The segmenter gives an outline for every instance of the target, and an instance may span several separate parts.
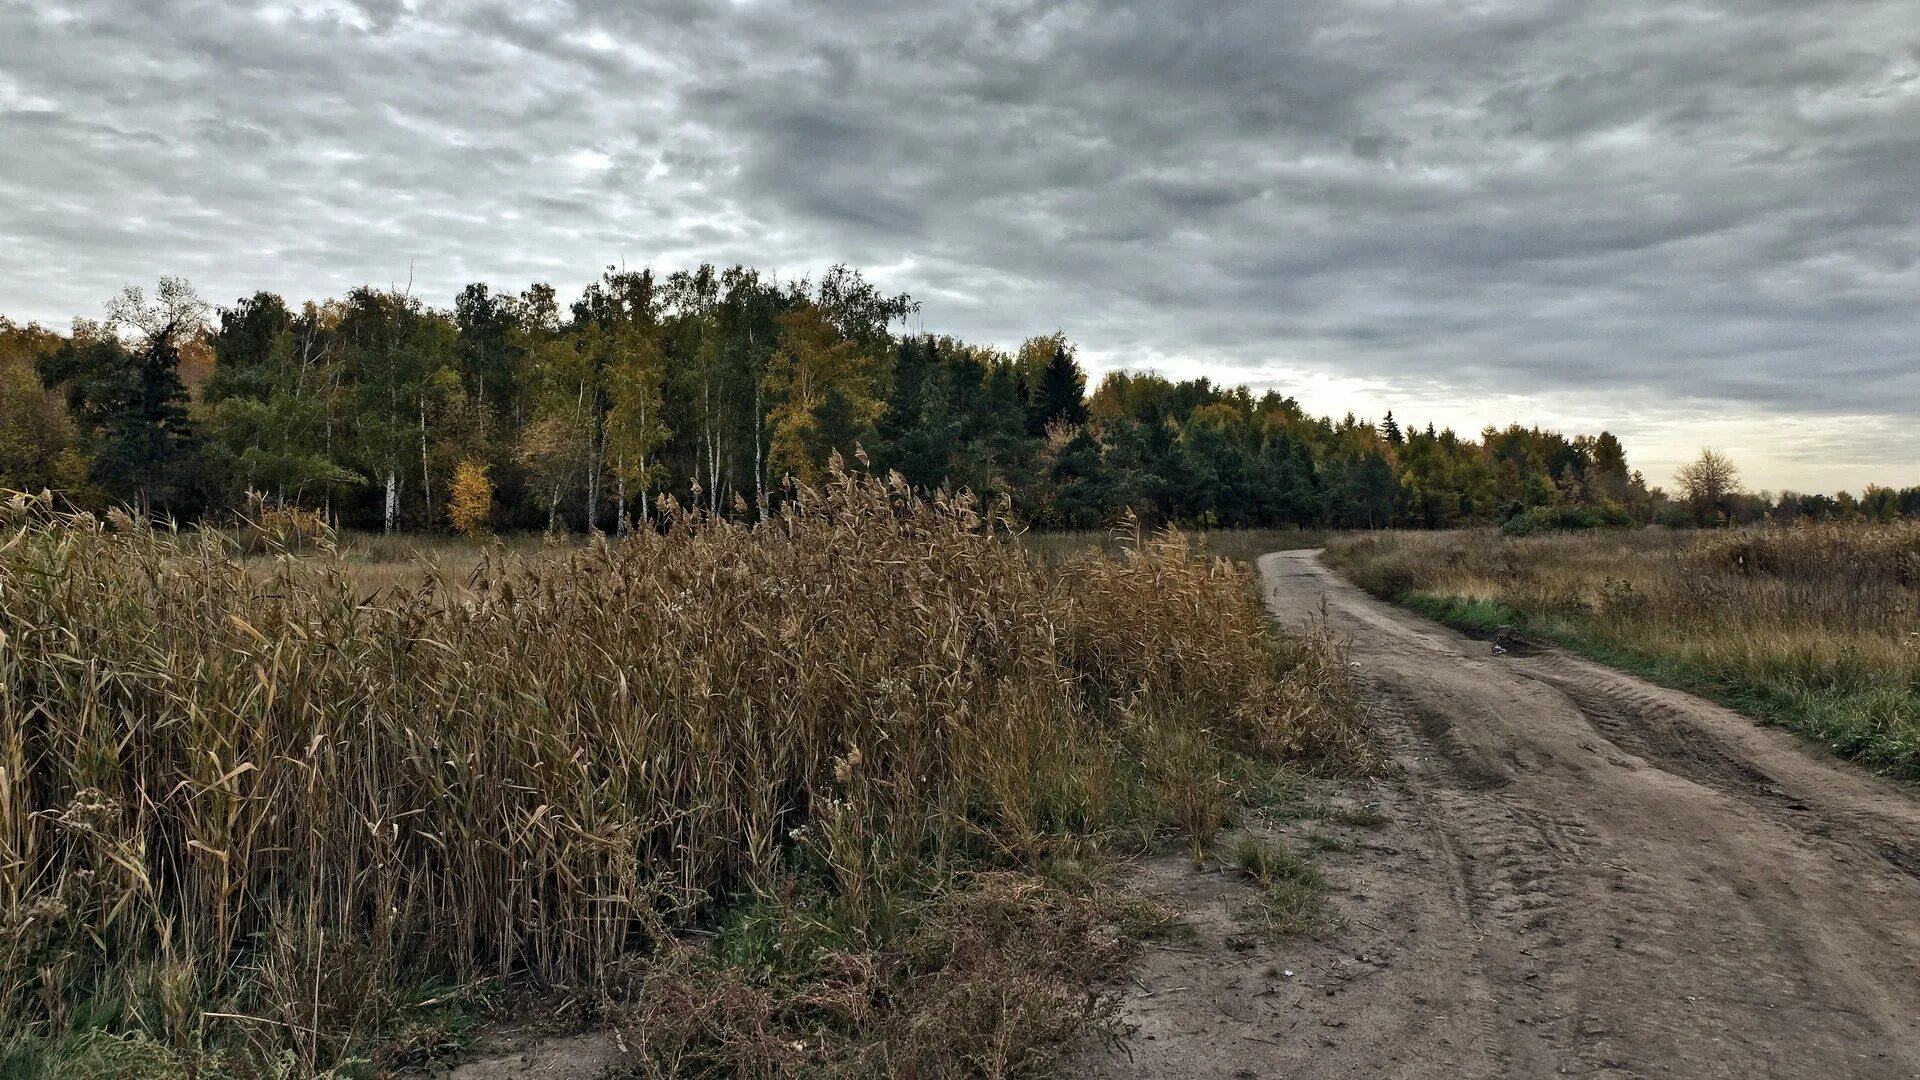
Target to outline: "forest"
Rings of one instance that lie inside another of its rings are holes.
[[[66,334],[0,318],[0,489],[55,491],[79,510],[124,506],[180,520],[227,520],[250,509],[309,515],[339,527],[387,531],[617,530],[655,517],[660,501],[745,518],[820,474],[834,453],[922,488],[967,489],[992,501],[1006,496],[1023,522],[1038,529],[1099,528],[1130,511],[1146,522],[1199,526],[1437,527],[1520,521],[1557,527],[1920,514],[1920,489],[1761,499],[1725,485],[1673,499],[1632,469],[1613,434],[1568,436],[1518,424],[1469,436],[1398,421],[1309,416],[1289,395],[1118,370],[1091,387],[1065,333],[1034,335],[1013,352],[902,328],[918,305],[839,265],[813,280],[780,281],[751,268],[706,266],[666,274],[611,267],[569,302],[541,283],[515,294],[472,283],[442,310],[399,288],[356,287],[343,298],[297,304],[263,291],[212,310],[184,280],[164,277],[152,293],[129,285],[98,320],[77,319]]]

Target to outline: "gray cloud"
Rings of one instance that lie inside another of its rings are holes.
[[[300,297],[411,278],[421,294],[444,303],[466,279],[577,286],[605,262],[743,261],[795,274],[845,260],[924,298],[927,327],[1006,341],[1061,325],[1102,362],[1205,366],[1231,380],[1276,370],[1366,377],[1378,402],[1583,393],[1601,415],[1672,404],[1675,422],[1714,401],[1740,414],[1873,417],[1883,432],[1920,419],[1920,217],[1920,25],[1908,0],[1845,0],[1815,5],[1757,0],[1468,0],[1045,4],[992,0],[927,7],[866,0],[495,3],[290,0],[268,5],[0,1],[0,310],[53,322],[92,312],[121,282],[183,272],[220,300],[263,285]],[[1876,434],[1875,462],[1920,470],[1920,455]]]

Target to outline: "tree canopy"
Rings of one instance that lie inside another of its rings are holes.
[[[229,515],[257,501],[315,511],[342,526],[396,530],[618,529],[649,518],[662,495],[717,514],[756,515],[781,498],[786,479],[816,479],[833,455],[858,455],[922,488],[965,488],[989,499],[1008,498],[1024,520],[1039,528],[1099,528],[1129,512],[1150,523],[1214,526],[1450,527],[1571,507],[1602,521],[1749,520],[1758,514],[1883,517],[1920,514],[1920,489],[1870,488],[1863,497],[1783,495],[1777,505],[1740,493],[1731,464],[1710,452],[1680,472],[1675,500],[1645,483],[1612,433],[1571,436],[1516,424],[1468,436],[1387,413],[1381,421],[1311,416],[1284,393],[1120,369],[1092,385],[1063,331],[1033,336],[1012,352],[902,328],[917,306],[842,265],[814,280],[779,281],[749,268],[704,266],[666,274],[611,267],[568,304],[542,283],[514,292],[475,282],[440,310],[405,292],[363,286],[340,298],[296,304],[260,291],[210,313],[184,281],[165,279],[151,296],[131,287],[109,304],[107,320],[60,333],[0,320],[0,489],[56,489],[77,506],[126,505],[180,517]]]

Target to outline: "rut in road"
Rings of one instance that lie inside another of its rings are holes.
[[[1087,1071],[1098,1076],[1349,1077],[1498,1076],[1920,1078],[1920,797],[1832,758],[1790,736],[1698,699],[1547,648],[1508,655],[1370,597],[1324,570],[1313,552],[1281,552],[1259,561],[1269,606],[1278,619],[1300,623],[1323,612],[1333,631],[1347,638],[1400,771],[1367,791],[1397,822],[1373,849],[1328,866],[1350,929],[1330,940],[1288,942],[1237,955],[1206,935],[1228,885],[1170,864],[1145,868],[1144,885],[1197,907],[1198,941],[1148,949],[1123,1012],[1136,1031]]]

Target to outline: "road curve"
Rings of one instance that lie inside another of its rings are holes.
[[[1269,609],[1284,623],[1324,617],[1349,646],[1444,872],[1452,916],[1464,922],[1469,949],[1448,951],[1458,1000],[1427,1002],[1422,1009],[1473,1018],[1457,1075],[1749,1078],[1920,1078],[1920,802],[1913,791],[1827,757],[1790,736],[1698,699],[1547,648],[1505,653],[1374,599],[1328,572],[1310,550],[1267,555],[1258,561]]]

